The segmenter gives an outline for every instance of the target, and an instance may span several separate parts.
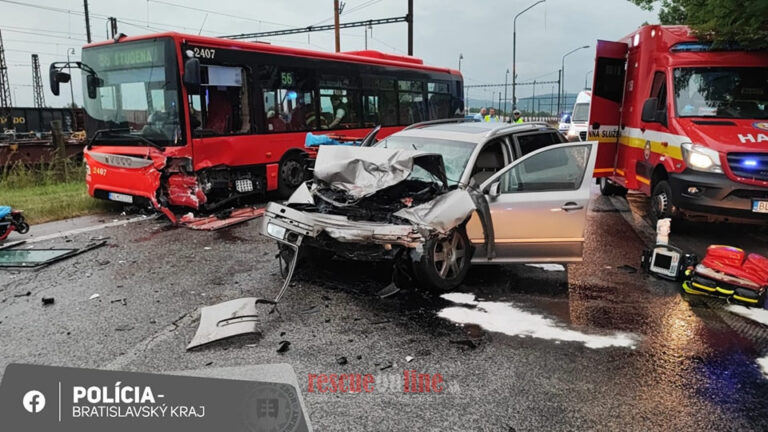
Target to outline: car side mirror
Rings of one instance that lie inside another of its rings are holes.
[[[491,199],[495,199],[499,197],[500,195],[500,182],[496,182],[492,183],[489,187],[487,193]]]
[[[658,98],[652,97],[654,98],[649,98],[644,102],[642,110],[641,119],[644,122],[653,123],[658,122],[657,115]]]
[[[65,83],[69,82],[71,78],[70,74],[57,70],[52,64],[49,70],[49,85],[52,93],[57,96],[60,94],[60,83]]]
[[[97,89],[103,86],[103,80],[94,75],[90,74],[86,76],[86,80],[87,94],[90,99],[95,99],[97,96]]]
[[[200,60],[197,58],[190,58],[185,61],[184,67],[183,82],[189,93],[193,94],[197,94],[200,92],[201,80],[201,69]]]

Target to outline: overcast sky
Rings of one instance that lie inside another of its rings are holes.
[[[563,54],[579,46],[590,45],[590,49],[578,51],[566,58],[566,88],[574,93],[583,87],[586,74],[593,68],[594,48],[596,39],[615,40],[631,32],[644,22],[657,23],[656,14],[642,11],[627,0],[548,0],[528,11],[517,20],[517,66],[519,82],[556,80]],[[121,20],[119,31],[131,35],[169,30],[196,34],[202,28],[202,34],[211,36],[282,29],[332,23],[333,0],[229,0],[214,2],[207,0],[89,0],[92,38],[96,41],[106,39],[106,16],[114,16]],[[457,68],[459,53],[464,55],[461,68],[466,84],[503,83],[506,69],[512,69],[512,23],[515,15],[536,0],[414,0],[414,54],[429,64]],[[68,87],[62,87],[62,96],[54,97],[48,88],[47,69],[50,62],[66,60],[67,48],[75,48],[74,59],[79,59],[81,48],[86,42],[82,0],[0,0],[0,26],[5,46],[14,106],[33,106],[30,53],[39,53],[44,82],[46,105],[57,107],[68,103],[70,98]],[[404,16],[407,12],[407,0],[347,0],[341,22]],[[368,48],[388,52],[407,53],[407,23],[379,25],[368,33]],[[267,39],[274,44],[330,51],[334,49],[333,32],[315,32]],[[365,28],[354,28],[341,31],[341,51],[364,49]],[[75,74],[75,101],[79,104],[82,99],[79,74]],[[491,90],[484,91],[477,89],[470,94],[471,98],[491,97]],[[518,87],[518,98],[530,96],[532,88]],[[537,95],[550,92],[551,84],[537,87]]]

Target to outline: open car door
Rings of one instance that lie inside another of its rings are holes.
[[[475,217],[467,225],[467,233],[476,250],[472,262],[476,264],[550,262],[581,262],[587,213],[591,194],[590,185],[598,151],[598,142],[591,141],[560,144],[542,148],[513,162],[484,182],[481,187],[489,204],[495,237],[496,258],[487,260],[483,243],[483,231]]]
[[[621,110],[624,92],[628,46],[624,43],[599,40],[597,44],[592,95],[588,124],[588,139],[599,141],[599,146],[594,177],[612,176],[614,172],[620,129]]]

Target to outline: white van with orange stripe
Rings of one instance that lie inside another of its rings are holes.
[[[595,173],[604,195],[621,194],[628,190],[637,190],[651,196],[652,216],[717,221],[768,223],[768,52],[739,50],[733,47],[717,48],[694,37],[686,26],[643,26],[618,42],[598,41],[587,139],[600,141]]]

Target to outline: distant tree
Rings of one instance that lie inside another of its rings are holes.
[[[746,48],[755,49],[763,49],[768,48],[768,0],[660,0],[629,0],[645,10],[652,10],[655,6],[659,6],[659,19],[662,24],[685,24],[690,26],[700,39],[712,41],[716,45],[720,45],[730,42],[736,42]]]

